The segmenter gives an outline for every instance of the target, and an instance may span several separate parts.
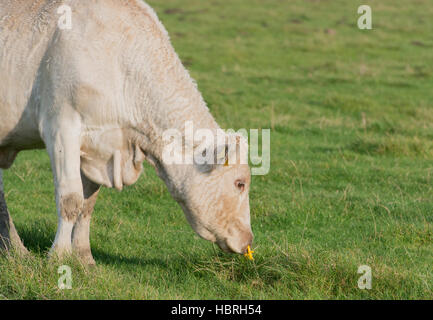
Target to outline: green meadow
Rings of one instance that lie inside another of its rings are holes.
[[[22,152],[11,169],[4,172],[5,191],[9,209],[22,239],[31,254],[23,259],[12,254],[0,256],[0,299],[433,299],[433,6],[430,0],[368,0],[364,1],[324,0],[148,0],[169,32],[175,49],[197,83],[215,118],[223,128],[271,129],[271,166],[268,175],[252,177],[250,200],[255,256],[255,261],[223,253],[214,245],[198,238],[188,224],[180,208],[148,164],[138,183],[120,192],[104,188],[100,194],[92,220],[91,241],[96,267],[86,268],[74,259],[60,262],[47,260],[47,252],[55,236],[57,219],[49,158],[44,150]],[[358,8],[363,3],[372,7],[373,30],[361,30],[357,28]],[[57,268],[63,264],[71,265],[73,282],[71,290],[59,290]],[[358,289],[358,267],[368,265],[372,273],[372,289]]]

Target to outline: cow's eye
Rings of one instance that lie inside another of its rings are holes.
[[[235,184],[236,188],[242,192],[244,191],[245,187],[245,182],[243,180],[239,179],[235,181]]]

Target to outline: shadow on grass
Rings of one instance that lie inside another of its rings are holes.
[[[222,290],[231,290],[235,284],[247,284],[259,290],[266,290],[288,281],[298,290],[305,290],[303,276],[313,271],[306,261],[298,257],[287,258],[283,255],[272,253],[258,257],[253,263],[240,256],[227,255],[220,252],[206,253],[183,252],[169,257],[158,255],[141,255],[140,253],[122,252],[117,253],[109,249],[93,246],[92,251],[97,265],[111,267],[133,275],[145,272],[158,270],[162,274],[169,274],[179,282],[189,282],[193,277],[197,281],[211,282]],[[45,255],[54,240],[55,226],[44,220],[38,220],[30,224],[16,226],[26,247],[35,254]]]
[[[148,266],[153,266],[157,267],[161,269],[168,269],[168,261],[164,261],[163,259],[157,258],[144,258],[136,256],[131,257],[123,256],[104,251],[104,249],[92,248],[92,253],[95,260],[97,264],[102,264],[114,266],[123,266],[136,268],[138,265],[143,267]]]
[[[151,255],[142,257],[138,255],[124,256],[120,253],[112,253],[100,248],[93,248],[93,255],[98,265],[104,265],[135,277],[139,274],[160,274],[161,278],[154,279],[150,277],[150,282],[156,286],[165,283],[163,279],[168,276],[178,285],[183,284],[189,284],[193,281],[205,286],[211,283],[217,295],[224,291],[224,296],[234,299],[251,299],[250,293],[244,292],[239,285],[257,290],[273,290],[284,282],[286,268],[297,268],[290,261],[281,257],[277,259],[273,258],[268,261],[262,257],[254,262],[248,261],[243,257],[231,256],[218,253],[216,254],[202,255],[189,252],[168,257],[155,256]],[[301,287],[303,286],[295,281],[291,286]]]
[[[51,246],[53,242],[55,235],[55,229],[53,232],[53,226],[45,221],[43,220],[33,221],[32,224],[24,225],[16,225],[17,231],[24,245],[28,250],[38,254],[42,254],[47,252]]]

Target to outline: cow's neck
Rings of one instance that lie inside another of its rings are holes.
[[[220,128],[209,111],[196,85],[189,75],[171,46],[169,42],[161,42],[165,47],[153,53],[150,49],[146,51],[144,68],[141,71],[142,78],[140,85],[137,108],[140,110],[141,120],[137,125],[137,129],[142,133],[147,143],[146,149],[150,152],[160,161],[162,156],[163,143],[162,138],[165,131],[174,129],[179,131],[181,134],[185,134],[185,124],[192,124],[194,132],[199,129],[207,128],[215,132]]]
[[[155,15],[151,14],[142,17],[142,30],[149,30],[144,33],[135,35],[124,51],[126,53],[123,65],[125,70],[127,101],[126,105],[133,105],[132,113],[134,113],[136,122],[131,124],[137,133],[137,139],[146,157],[158,167],[163,163],[163,151],[165,144],[163,140],[163,135],[166,130],[174,129],[185,135],[185,126],[187,122],[192,122],[194,131],[204,128],[209,129],[215,132],[220,128],[210,113],[196,85],[182,64],[170,42],[166,31]],[[170,186],[171,182],[180,183],[192,175],[192,166],[184,166],[170,166],[159,172],[161,177],[169,187],[173,194],[179,186]]]
[[[155,168],[159,176],[166,184],[170,192],[175,199],[179,201],[183,198],[185,185],[196,173],[193,165],[183,164],[166,165],[164,162],[163,152],[168,142],[163,139],[164,133],[168,130],[175,130],[183,136],[182,142],[188,144],[189,148],[184,147],[184,151],[191,153],[191,155],[195,152],[193,148],[197,146],[197,141],[187,140],[193,137],[197,129],[209,129],[216,135],[218,129],[220,129],[212,116],[209,112],[198,90],[194,86],[190,93],[190,97],[185,97],[185,92],[180,91],[179,97],[170,96],[160,102],[155,108],[151,108],[140,128],[145,143],[142,148],[147,159]]]

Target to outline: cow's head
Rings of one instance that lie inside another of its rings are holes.
[[[248,147],[246,139],[237,135],[227,135],[226,143],[208,147],[197,147],[194,151],[195,155],[193,164],[186,167],[178,166],[176,170],[183,170],[187,179],[176,179],[183,181],[179,184],[166,182],[172,194],[182,208],[190,225],[200,237],[215,243],[224,251],[242,254],[246,252],[248,246],[252,244],[253,236],[250,221],[249,192],[251,177],[246,155]],[[168,166],[165,172],[174,170],[172,166]],[[214,155],[209,158],[205,155]]]

